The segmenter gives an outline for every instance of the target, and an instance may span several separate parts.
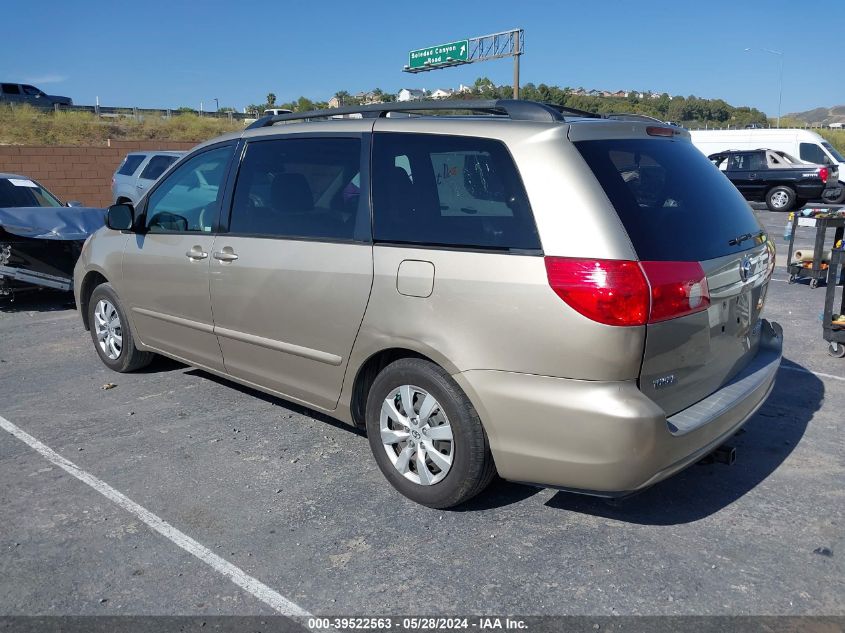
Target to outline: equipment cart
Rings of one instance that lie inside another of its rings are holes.
[[[800,212],[795,212],[792,222],[792,230],[789,241],[787,265],[789,276],[789,282],[793,283],[799,279],[810,278],[810,288],[816,288],[821,280],[828,280],[830,265],[823,267],[822,262],[826,254],[824,243],[828,229],[834,229],[834,244],[841,240],[845,231],[845,217],[803,217]],[[795,237],[799,226],[816,227],[816,232],[812,263],[810,267],[805,267],[803,262],[793,261]]]
[[[823,338],[829,342],[828,352],[831,356],[839,358],[845,357],[845,319],[841,318],[845,313],[845,287],[841,293],[837,307],[836,294],[836,289],[842,279],[843,265],[845,261],[845,245],[841,245],[832,251],[823,315]],[[840,320],[834,324],[833,319],[834,315],[838,315]]]

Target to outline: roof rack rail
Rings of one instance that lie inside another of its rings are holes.
[[[556,110],[562,114],[567,114],[584,118],[603,118],[603,115],[600,114],[579,109],[551,103],[547,104],[548,106]]]
[[[459,110],[491,115],[506,116],[513,120],[546,122],[565,121],[564,114],[580,117],[600,118],[600,115],[571,108],[528,100],[500,99],[496,100],[450,100],[399,102],[342,107],[287,114],[273,115],[260,118],[245,129],[263,128],[281,122],[336,117],[342,115],[359,114],[364,118],[382,118],[393,112],[405,112],[409,113],[442,110]]]

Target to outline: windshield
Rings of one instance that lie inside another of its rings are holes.
[[[17,207],[60,207],[64,205],[47,190],[30,179],[20,178],[1,178],[0,183],[0,208]]]
[[[822,145],[831,155],[837,162],[841,163],[845,163],[845,159],[831,144],[827,142],[823,142]]]
[[[698,150],[688,142],[640,138],[631,139],[583,141],[575,144],[595,175],[617,212],[640,259],[656,261],[704,261],[731,254],[753,247],[755,240],[734,240],[738,236],[759,236],[762,230],[750,207],[731,182]]]

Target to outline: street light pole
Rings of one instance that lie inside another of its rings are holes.
[[[779,100],[778,105],[777,128],[780,128],[781,108],[782,101],[783,79],[783,66],[784,56],[782,52],[777,51],[769,49],[762,49],[766,52],[773,54],[778,55],[780,59],[779,68]]]
[[[219,102],[218,98],[214,98],[215,104],[215,110],[218,111],[219,111]]]
[[[778,105],[777,124],[777,128],[780,128],[783,82],[783,66],[784,56],[783,52],[765,48],[761,51],[780,56],[779,65],[779,96]],[[745,52],[751,52],[753,48],[745,48]]]

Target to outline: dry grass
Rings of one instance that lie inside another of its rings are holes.
[[[816,130],[820,135],[828,140],[841,154],[845,155],[845,130],[837,130],[826,129],[822,130]]]
[[[130,117],[112,118],[98,118],[93,113],[79,112],[43,112],[27,106],[19,107],[0,107],[0,144],[55,145],[103,145],[107,139],[118,140],[159,140],[200,142],[227,132],[243,129],[243,122],[199,116],[191,114],[180,114],[169,119],[147,115],[139,122]]]
[[[45,112],[26,106],[16,107],[0,107],[0,144],[63,145],[93,145],[104,144],[107,139],[118,140],[157,140],[201,142],[227,132],[243,129],[243,122],[186,114],[181,114],[168,119],[147,114],[142,121],[136,121],[130,116],[118,118],[97,118],[94,114],[83,112]],[[842,153],[845,154],[845,130],[814,129]],[[794,122],[787,120],[782,122],[788,124]]]

